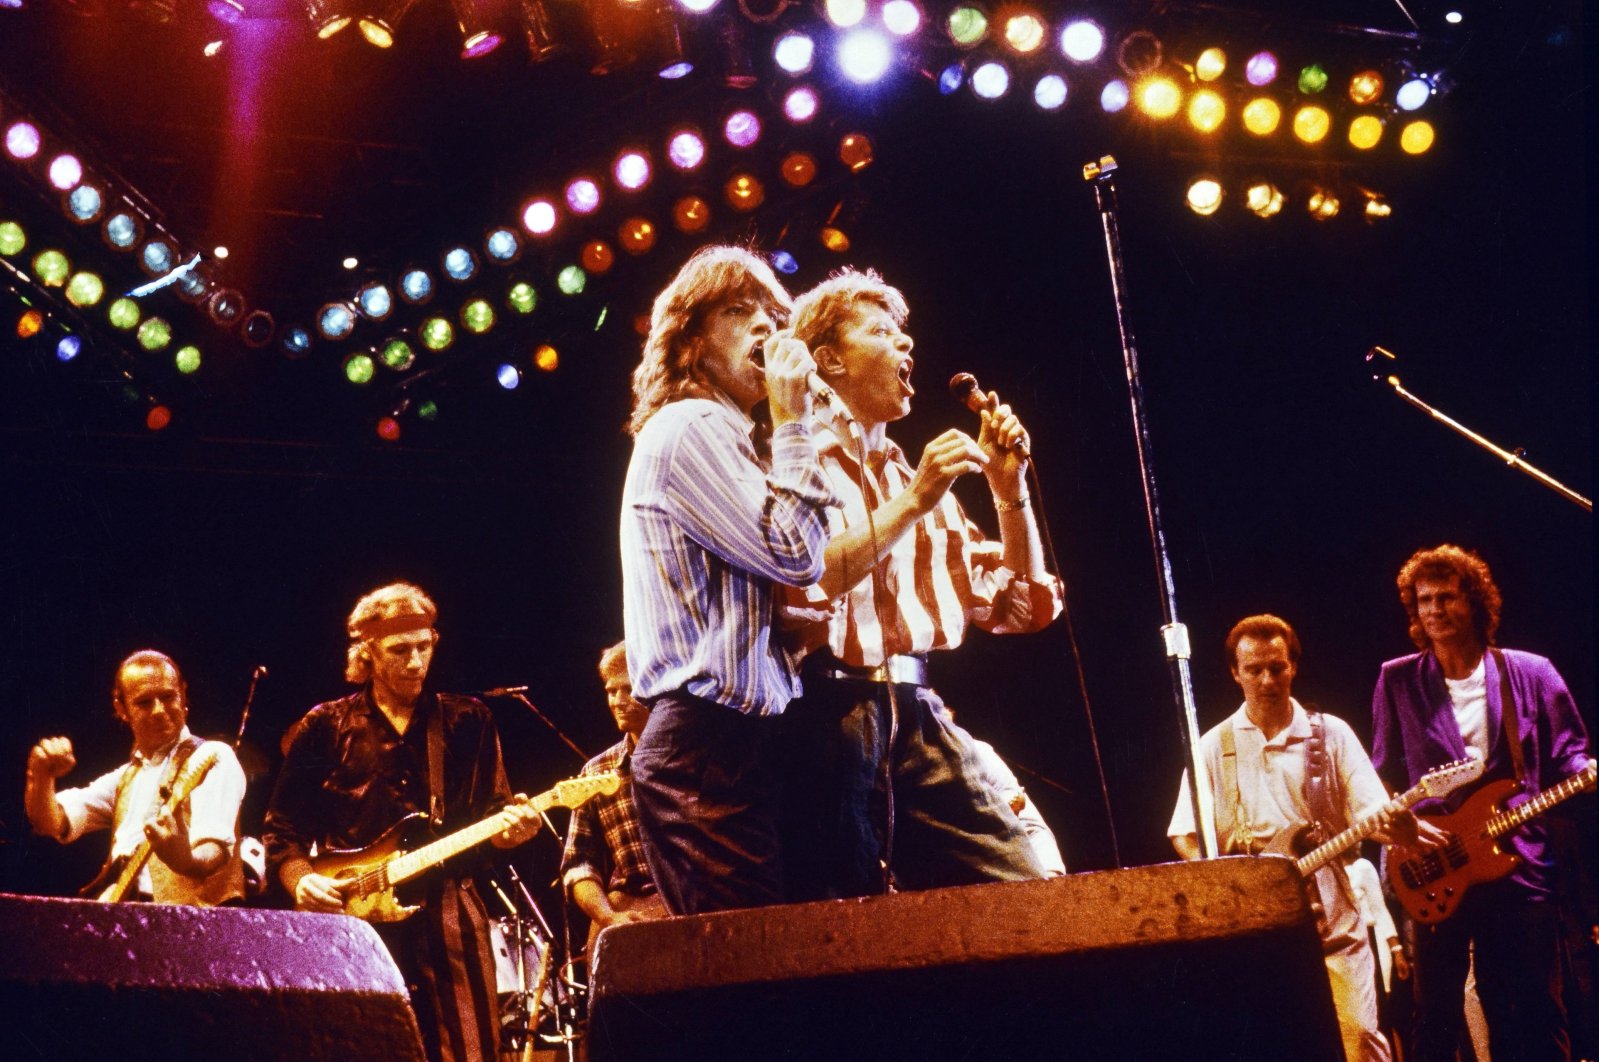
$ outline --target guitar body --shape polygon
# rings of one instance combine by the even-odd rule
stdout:
[[[1521,790],[1514,780],[1502,779],[1483,785],[1454,813],[1419,816],[1453,836],[1447,845],[1407,860],[1389,859],[1389,880],[1402,906],[1418,922],[1432,925],[1451,917],[1471,885],[1507,876],[1519,862],[1519,856],[1504,852],[1486,830],[1489,820],[1505,810],[1504,805]]]
[[[321,852],[311,860],[316,871],[339,881],[344,899],[344,913],[372,922],[394,922],[403,920],[420,910],[419,906],[404,905],[398,901],[387,871],[389,862],[404,851],[403,842],[407,833],[425,820],[425,815],[413,814],[398,822],[375,841],[361,848],[344,850],[332,849]]]

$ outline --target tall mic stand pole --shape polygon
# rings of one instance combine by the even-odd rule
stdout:
[[[1125,270],[1119,231],[1114,175],[1118,167],[1113,157],[1107,155],[1084,166],[1084,179],[1092,184],[1104,231],[1114,303],[1127,380],[1149,530],[1155,559],[1164,620],[1161,629],[1173,696],[1180,715],[1180,732],[1189,769],[1191,805],[1202,858],[1211,858],[1217,851],[1213,820],[1206,810],[1209,804],[1209,782],[1198,754],[1200,740],[1190,666],[1191,648],[1187,627],[1178,620],[1172,568],[1160,517],[1158,489],[1153,469],[1151,444],[1135,341],[1128,313]]]

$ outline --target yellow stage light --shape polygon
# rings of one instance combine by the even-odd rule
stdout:
[[[1408,154],[1419,155],[1430,149],[1435,139],[1434,127],[1427,121],[1418,120],[1407,124],[1401,132],[1400,143],[1402,150]]]
[[[1227,62],[1225,53],[1220,47],[1210,47],[1201,52],[1195,63],[1194,72],[1198,80],[1209,82],[1218,79],[1226,69]]]
[[[1321,141],[1329,134],[1331,122],[1329,112],[1318,106],[1309,105],[1300,108],[1294,116],[1293,129],[1295,136],[1307,144],[1313,144]]]
[[[1217,93],[1209,89],[1201,89],[1191,97],[1188,109],[1188,118],[1192,126],[1200,132],[1209,133],[1213,132],[1223,124],[1226,114],[1226,105]]]
[[[1136,95],[1139,108],[1148,116],[1160,120],[1166,120],[1180,111],[1182,99],[1180,90],[1170,79],[1160,77],[1144,82],[1139,88]]]
[[[1203,178],[1193,181],[1187,191],[1186,198],[1188,206],[1197,214],[1204,216],[1212,215],[1219,209],[1223,196],[1222,186],[1216,180],[1209,178]]]
[[[1319,221],[1324,221],[1335,217],[1338,213],[1341,205],[1339,200],[1333,192],[1318,188],[1310,197],[1307,203],[1307,208],[1313,218]]]
[[[1274,185],[1267,182],[1257,182],[1248,187],[1245,194],[1245,204],[1248,209],[1259,217],[1268,218],[1277,214],[1282,210],[1285,200],[1283,193]]]
[[[1348,137],[1350,144],[1359,150],[1367,150],[1376,146],[1382,137],[1383,125],[1380,119],[1372,115],[1360,115],[1351,122]]]
[[[1248,102],[1243,111],[1243,121],[1246,129],[1253,134],[1260,136],[1268,135],[1275,131],[1281,120],[1281,110],[1278,104],[1270,98],[1261,97]]]

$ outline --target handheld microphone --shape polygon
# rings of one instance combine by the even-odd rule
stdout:
[[[829,416],[848,425],[852,425],[856,422],[847,407],[828,384],[813,370],[806,375],[805,384],[814,401],[826,410]],[[757,341],[751,352],[751,357],[754,362],[764,368],[764,352],[765,338]]]
[[[972,373],[960,372],[951,377],[948,385],[951,396],[974,413],[993,412],[994,404],[980,387],[977,379]],[[1029,447],[1024,439],[1013,448],[1019,456],[1025,459],[1030,458]]]

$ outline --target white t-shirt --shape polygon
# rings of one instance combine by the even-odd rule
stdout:
[[[1468,750],[1475,748],[1483,762],[1487,761],[1489,744],[1485,660],[1486,655],[1467,678],[1459,680],[1445,678],[1455,717],[1465,744]]]

